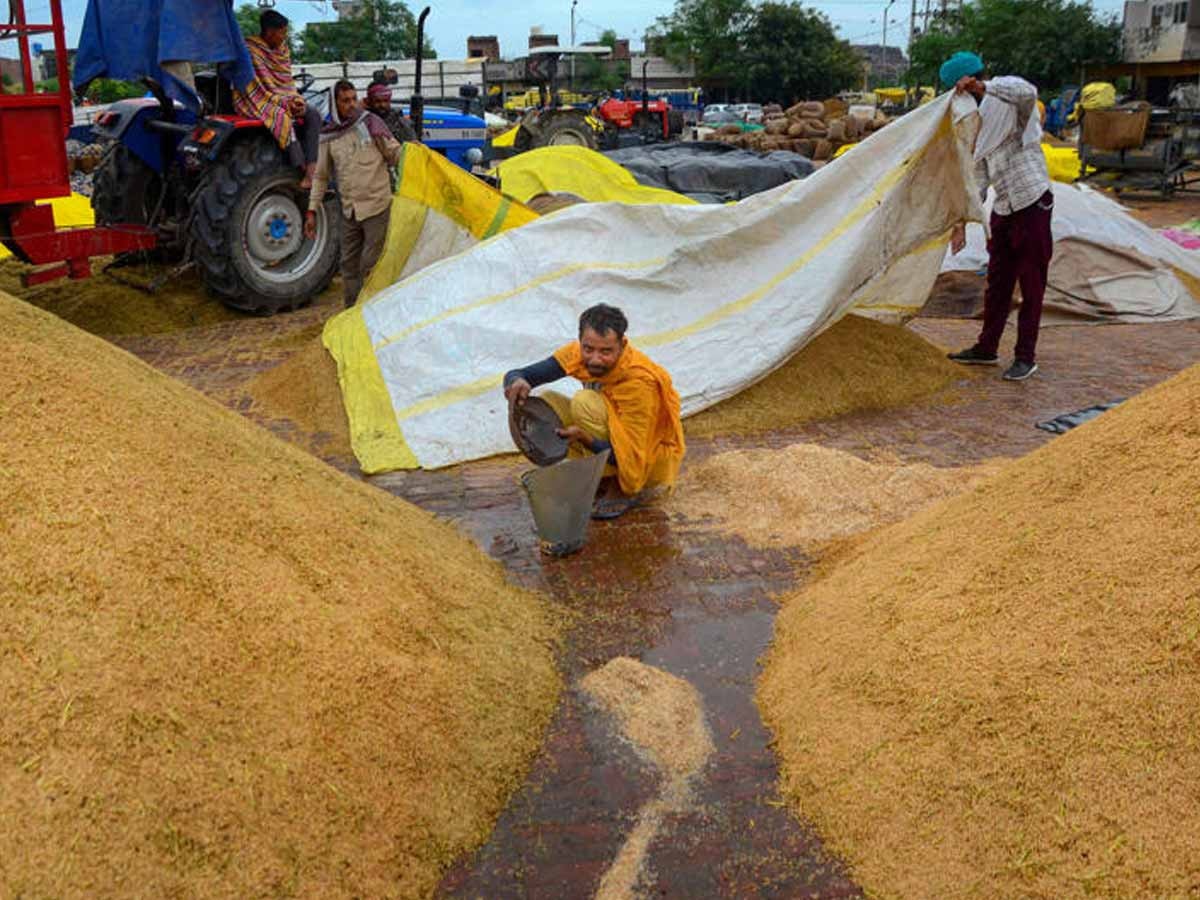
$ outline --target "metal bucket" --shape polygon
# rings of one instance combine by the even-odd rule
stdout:
[[[521,480],[529,499],[543,552],[556,556],[566,556],[579,550],[585,545],[596,491],[609,458],[609,450],[577,459],[567,459],[550,466],[522,473]]]

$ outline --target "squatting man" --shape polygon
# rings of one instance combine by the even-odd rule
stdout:
[[[510,404],[523,405],[533,389],[570,376],[583,385],[571,398],[550,389],[539,394],[554,410],[563,424],[558,434],[570,442],[568,455],[575,457],[611,450],[610,463],[606,468],[593,511],[593,518],[616,518],[637,504],[648,488],[673,485],[686,450],[680,414],[680,400],[668,373],[627,341],[628,321],[620,309],[601,303],[586,310],[580,317],[578,338],[542,361],[508,372],[503,379],[504,394]]]

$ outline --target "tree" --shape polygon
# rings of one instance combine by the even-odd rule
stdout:
[[[406,5],[398,0],[364,0],[359,12],[355,16],[326,23],[314,23],[304,31],[298,59],[305,63],[388,60],[411,58],[416,55],[416,19]],[[436,58],[436,53],[427,45],[424,49],[423,58]]]
[[[1089,3],[1072,0],[976,0],[962,8],[960,17],[942,23],[914,42],[911,53],[913,80],[918,76],[924,84],[934,83],[941,63],[955,50],[972,50],[980,54],[991,73],[999,75],[1015,74],[1027,79],[1044,92],[1056,92],[1065,84],[1078,82],[1083,64],[1100,65],[1114,63],[1120,60],[1121,23],[1114,17],[1099,15]]]
[[[846,42],[838,38],[827,16],[794,0],[767,0],[756,5],[750,0],[677,0],[673,13],[659,18],[647,34],[647,45],[655,45],[676,66],[694,65],[699,82],[709,88],[722,85],[733,87],[748,99],[789,101],[803,97],[826,97],[854,83],[861,72],[861,61]]]
[[[235,11],[236,20],[243,37],[257,36],[260,32],[260,26],[259,21],[261,10],[253,5],[243,2]]]
[[[628,62],[624,60],[602,59],[587,57],[577,66],[576,81],[580,86],[591,90],[610,93],[624,86],[629,74]],[[618,39],[616,31],[612,29],[606,29],[600,35],[598,43],[611,49],[615,48]]]
[[[145,86],[123,81],[101,78],[91,81],[87,88],[86,96],[95,103],[109,103],[130,98],[143,96],[146,91]]]
[[[671,63],[682,67],[693,63],[701,83],[740,83],[743,37],[754,21],[755,9],[750,0],[678,0],[671,15],[659,17],[646,34],[647,45],[656,44]]]
[[[796,100],[828,97],[854,84],[861,74],[863,61],[847,42],[838,38],[828,18],[822,12],[803,8],[799,2],[764,2],[755,11],[754,19],[742,36],[743,46],[741,53],[741,85],[748,96],[764,100],[775,100],[787,106]]]

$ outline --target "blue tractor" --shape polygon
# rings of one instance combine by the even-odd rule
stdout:
[[[194,78],[199,112],[173,98],[157,79],[142,77],[152,96],[117,102],[96,118],[93,132],[110,146],[94,177],[93,205],[98,226],[138,225],[157,234],[156,250],[195,265],[209,290],[231,308],[268,315],[305,306],[328,286],[339,265],[341,213],[339,198],[330,190],[317,210],[315,237],[305,238],[303,224],[309,196],[299,186],[300,172],[291,165],[262,121],[237,115],[233,109],[231,86],[219,71],[199,72]],[[430,107],[418,132],[455,162],[469,168],[484,140],[484,120]],[[216,15],[201,16],[201,6],[215,6],[232,23],[228,0],[209,0],[189,7],[200,18],[185,24],[199,28],[217,21]],[[327,100],[327,92],[311,93],[312,78],[301,75],[296,84],[309,101]],[[412,105],[415,126],[422,120],[418,67],[418,82]],[[115,41],[99,41],[104,53],[124,53]],[[418,24],[418,47],[422,43],[425,8]],[[235,25],[225,41],[240,42]],[[154,66],[134,59],[141,71]],[[97,4],[90,0],[89,16]]]

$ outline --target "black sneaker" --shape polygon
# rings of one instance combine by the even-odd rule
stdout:
[[[1020,360],[1014,360],[1013,364],[1004,372],[1003,379],[1011,381],[1022,381],[1027,379],[1038,371],[1038,367],[1036,363],[1032,363]]]
[[[984,353],[977,344],[967,349],[954,353],[948,354],[948,358],[952,361],[962,364],[975,365],[996,365],[999,359],[995,353],[990,354]]]

